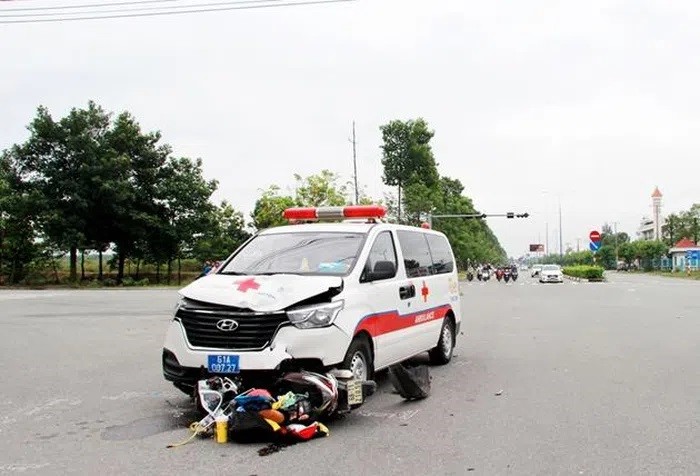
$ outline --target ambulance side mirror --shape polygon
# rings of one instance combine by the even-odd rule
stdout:
[[[396,266],[394,262],[390,261],[377,261],[375,265],[373,270],[368,270],[365,274],[365,281],[368,282],[387,279],[393,278],[396,274]]]

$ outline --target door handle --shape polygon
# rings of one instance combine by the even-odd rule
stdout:
[[[400,299],[404,300],[409,299],[413,297],[415,297],[416,293],[415,287],[412,283],[411,285],[400,286],[399,291]]]

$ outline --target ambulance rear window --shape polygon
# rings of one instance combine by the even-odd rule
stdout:
[[[353,269],[366,235],[362,233],[320,232],[295,233],[283,233],[265,234],[255,237],[228,262],[221,272],[223,274],[250,275],[279,274],[326,275],[345,276]]]

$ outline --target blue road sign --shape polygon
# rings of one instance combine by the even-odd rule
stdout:
[[[691,260],[696,260],[700,259],[700,250],[688,250],[686,253],[686,259]]]
[[[589,247],[591,251],[595,252],[599,250],[601,246],[601,241],[594,242],[592,241],[590,242],[589,243]]]

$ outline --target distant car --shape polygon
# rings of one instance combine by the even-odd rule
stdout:
[[[617,264],[616,270],[619,271],[629,271],[630,269],[629,265],[625,262],[623,261],[619,261]]]
[[[555,283],[563,283],[563,273],[561,267],[558,265],[544,265],[541,270],[539,274],[539,279],[540,283],[554,282]]]
[[[539,275],[543,267],[544,266],[540,264],[536,264],[532,266],[531,271],[531,277],[535,277]]]

